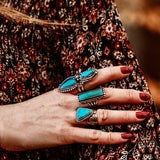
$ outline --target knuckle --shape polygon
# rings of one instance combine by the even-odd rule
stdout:
[[[134,94],[134,90],[129,90],[131,89],[127,90],[127,95],[129,99],[129,100],[133,100]]]
[[[98,119],[98,123],[101,124],[103,124],[107,122],[109,118],[109,111],[104,109],[101,109],[97,110]]]
[[[78,102],[78,96],[73,95],[69,95],[71,96],[67,98],[69,99],[66,99],[66,105],[70,108],[75,108],[75,106],[78,106],[79,102],[78,104],[79,100]]]
[[[125,116],[122,116],[122,120],[125,122],[129,122],[130,118],[129,113],[128,111],[125,111]],[[122,113],[122,115],[123,115],[123,114]]]
[[[96,140],[96,142],[100,140],[101,135],[101,131],[95,130],[91,130],[89,136],[90,140],[95,142]]]
[[[61,127],[60,132],[58,133],[62,133],[58,136],[61,137],[60,140],[62,143],[63,144],[69,144],[74,143],[73,135],[72,137],[71,135],[73,134],[71,128],[69,127]]]
[[[130,116],[128,111],[126,111],[126,121],[129,122],[130,120]]]
[[[68,127],[62,127],[64,126],[60,127],[60,129],[59,133],[61,133],[65,135],[70,135],[71,131],[72,130]]]
[[[62,98],[61,96],[60,103],[63,104],[63,107],[68,108],[76,108],[74,107],[78,105],[78,97],[74,95],[65,95],[65,97],[63,96]]]
[[[107,138],[108,144],[112,144],[112,143],[114,140],[112,136],[112,133],[109,132]]]
[[[109,79],[111,80],[115,79],[121,75],[118,73],[117,72],[115,68],[116,67],[108,67],[108,71]]]

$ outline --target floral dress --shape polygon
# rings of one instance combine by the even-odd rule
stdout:
[[[18,20],[12,21],[0,14],[0,104],[3,105],[21,102],[44,93],[57,87],[59,83],[67,77],[86,70],[89,68],[101,68],[120,65],[125,65],[132,66],[134,69],[130,76],[122,80],[114,81],[104,84],[105,87],[120,88],[128,88],[142,91],[149,92],[147,84],[134,53],[129,43],[128,38],[122,25],[116,5],[113,0],[24,0],[2,0],[6,7],[11,7],[32,17],[47,20],[72,24],[77,24],[73,26],[38,25],[34,23],[22,22]],[[149,112],[149,116],[144,122],[133,124],[121,124],[98,126],[91,127],[108,132],[130,132],[134,135],[132,139],[125,144],[115,145],[103,145],[81,144],[75,144],[45,149],[20,152],[10,152],[0,148],[0,156],[1,160],[61,160],[129,160],[158,160],[160,156],[159,140],[160,138],[160,129],[159,116],[155,110],[153,100],[147,103],[140,105],[131,104],[121,105],[109,105],[101,106],[101,108],[116,110],[141,110]]]

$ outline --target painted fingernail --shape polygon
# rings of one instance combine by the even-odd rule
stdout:
[[[133,70],[133,68],[128,66],[125,66],[120,68],[122,73],[125,74],[131,73]]]
[[[130,139],[133,135],[130,133],[124,133],[120,135],[122,136],[121,137],[124,139]]]
[[[147,93],[139,93],[139,95],[141,99],[141,100],[146,101],[148,101],[151,97],[151,95]]]
[[[136,116],[138,119],[142,119],[148,117],[149,113],[144,111],[139,111],[141,112],[136,112]]]

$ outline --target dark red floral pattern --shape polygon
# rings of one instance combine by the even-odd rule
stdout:
[[[113,0],[29,0],[25,1],[17,0],[3,0],[5,6],[12,6],[17,10],[26,14],[32,17],[48,20],[54,20],[66,23],[79,24],[75,26],[43,26],[27,23],[23,23],[18,21],[14,22],[0,15],[0,105],[21,102],[44,93],[57,87],[60,82],[67,77],[74,74],[85,70],[89,68],[101,68],[119,65],[128,65],[133,67],[134,69],[131,75],[123,80],[115,81],[105,84],[106,87],[121,88],[130,88],[142,91],[149,92],[147,84],[134,53],[129,43],[128,38],[120,20],[116,6]],[[144,122],[137,124],[121,124],[101,126],[92,126],[92,128],[100,129],[104,131],[115,132],[130,132],[134,135],[132,139],[125,144],[115,145],[106,145],[76,144],[46,149],[21,152],[9,152],[0,148],[0,158],[10,160],[10,159],[21,160],[45,160],[53,159],[57,160],[61,159],[70,160],[138,160],[150,160],[154,159],[158,160],[160,157],[160,147],[159,149],[160,129],[159,116],[156,112],[154,107],[153,100],[143,105],[109,105],[101,107],[116,110],[143,110],[149,112],[149,117]]]
[[[116,32],[114,31],[116,31],[116,27],[112,22],[108,20],[108,22],[107,20],[103,26],[102,24],[102,29],[103,29],[101,33],[102,36],[104,36],[109,40],[113,37],[111,36],[115,36]]]

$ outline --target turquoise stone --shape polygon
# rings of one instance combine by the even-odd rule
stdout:
[[[89,92],[83,93],[79,95],[79,100],[82,101],[92,98],[99,97],[99,96],[103,96],[103,90],[102,89],[98,89],[98,90],[91,91]]]
[[[89,70],[81,73],[81,77],[84,77],[88,76],[93,73],[93,70]]]
[[[80,121],[82,120],[82,122],[85,118],[86,117],[92,112],[90,109],[84,108],[78,108],[77,113],[77,120]]]
[[[74,79],[70,79],[68,80],[61,85],[61,88],[69,87],[75,84],[76,82],[76,80]]]

